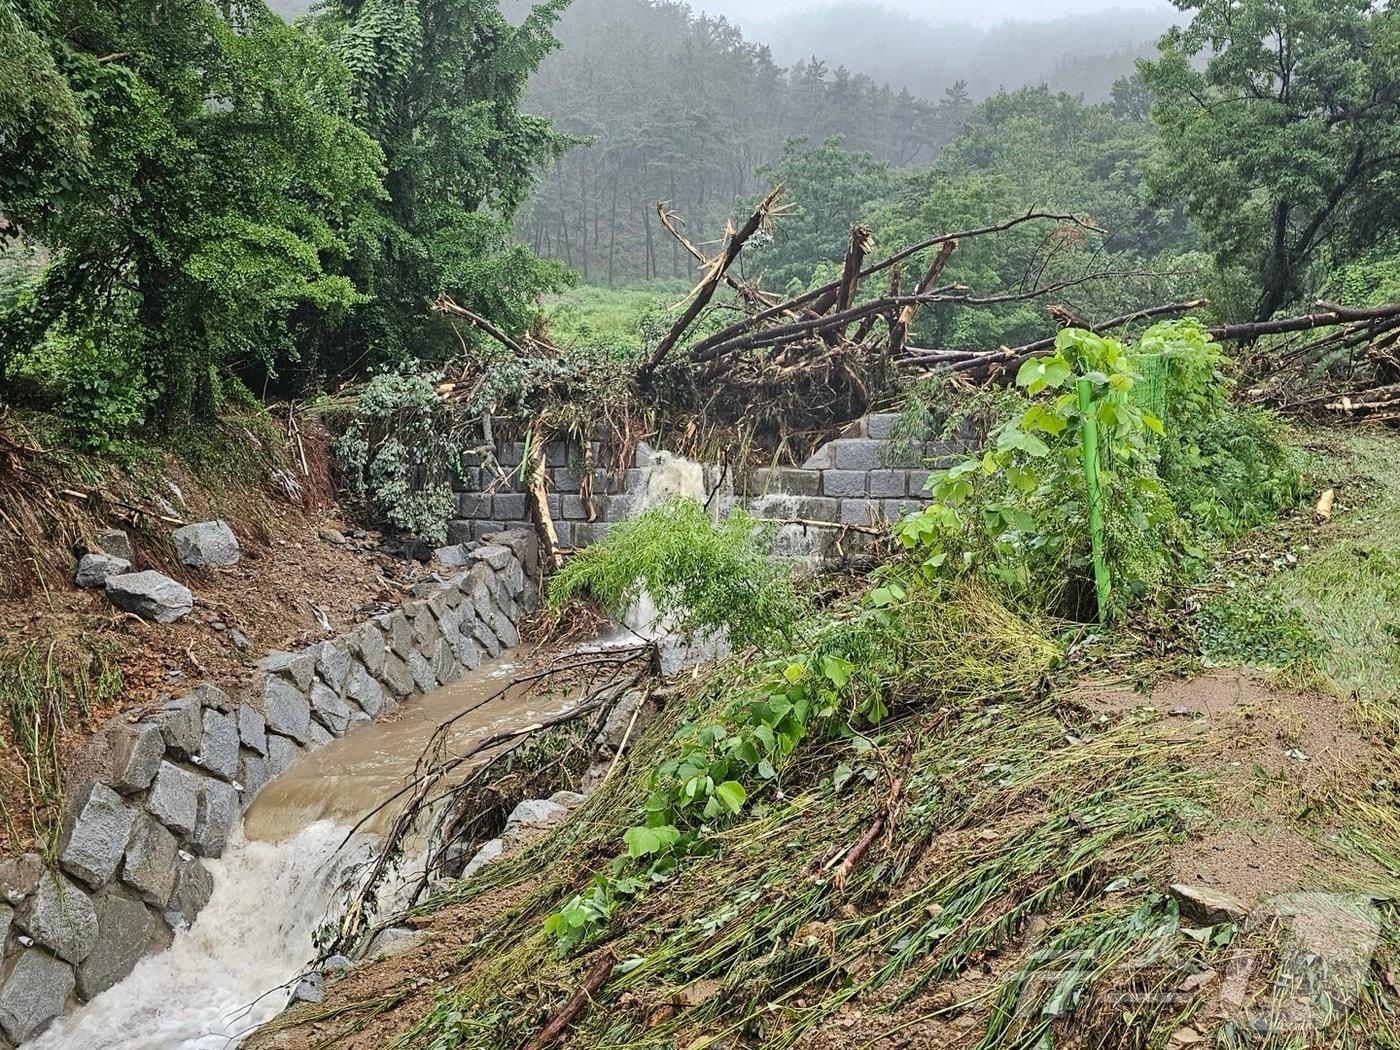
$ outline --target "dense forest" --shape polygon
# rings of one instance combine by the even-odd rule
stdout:
[[[1361,304],[1396,297],[1400,209],[1400,19],[1393,7],[1329,0],[1298,9],[1282,0],[1246,0],[1227,6],[1179,2],[1182,17],[1136,66],[1094,58],[1106,50],[1131,55],[1145,15],[1102,19],[1103,32],[1082,33],[1070,22],[987,30],[969,56],[989,52],[1033,82],[981,97],[953,56],[924,64],[947,83],[934,99],[911,90],[901,50],[919,35],[876,9],[840,6],[792,21],[784,48],[826,41],[837,55],[865,40],[857,25],[888,41],[880,79],[816,55],[786,66],[776,50],[682,4],[619,0],[503,4],[498,0],[281,4],[279,17],[260,3],[99,6],[0,0],[0,211],[4,224],[0,292],[0,373],[6,402],[42,408],[86,445],[115,448],[139,433],[174,432],[242,397],[301,395],[384,366],[447,361],[463,344],[429,306],[441,294],[510,333],[528,331],[548,297],[581,282],[552,320],[564,344],[628,353],[676,298],[666,289],[614,300],[593,289],[649,278],[692,284],[697,267],[654,210],[662,200],[692,243],[710,246],[775,181],[788,187],[781,214],[758,230],[736,270],[778,292],[828,280],[841,264],[851,223],[868,223],[881,250],[895,251],[941,231],[993,223],[1035,208],[1077,216],[1079,225],[1049,231],[1027,225],[957,252],[945,277],[982,295],[1062,287],[1065,306],[1088,318],[1203,294],[1221,319],[1263,318],[1321,295]],[[991,348],[1044,330],[1040,291],[975,312],[938,304],[920,314],[911,336],[922,347]],[[1080,79],[1048,73],[1046,66],[1096,70]],[[503,365],[487,394],[519,380]],[[1107,67],[1122,73],[1107,90],[1094,78]]]

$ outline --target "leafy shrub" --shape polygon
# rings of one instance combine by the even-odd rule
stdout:
[[[718,523],[695,500],[679,498],[654,506],[634,519],[617,524],[603,540],[577,553],[554,578],[549,593],[549,606],[555,610],[578,596],[593,597],[620,620],[645,593],[654,603],[660,619],[682,631],[726,632],[733,646],[770,646],[786,641],[801,610],[787,567],[771,559],[771,530],[740,510]]]
[[[1198,623],[1198,643],[1203,660],[1212,665],[1243,664],[1258,668],[1281,669],[1311,664],[1325,656],[1326,647],[1308,625],[1299,610],[1262,589],[1246,587],[1232,590],[1204,605]]]
[[[901,522],[897,535],[905,546],[920,552],[925,572],[936,579],[975,573],[995,581],[1027,606],[1082,617],[1092,605],[1092,557],[1082,443],[1084,419],[1075,390],[1081,378],[1092,386],[1090,409],[1100,431],[1105,553],[1113,585],[1111,608],[1118,613],[1198,570],[1205,548],[1273,517],[1301,497],[1300,475],[1273,416],[1235,407],[1221,349],[1196,321],[1156,325],[1143,335],[1138,351],[1160,356],[1166,421],[1147,409],[1143,390],[1136,390],[1138,360],[1118,341],[1073,328],[1060,332],[1052,354],[1025,361],[1016,378],[1021,398],[989,402],[1002,417],[992,430],[986,450],[933,475],[932,504]]]
[[[454,409],[434,392],[438,375],[391,372],[374,377],[363,389],[350,422],[333,446],[351,493],[365,502],[374,518],[434,542],[444,540],[453,500],[451,481],[454,472],[461,469],[461,456],[467,446],[467,435]]]

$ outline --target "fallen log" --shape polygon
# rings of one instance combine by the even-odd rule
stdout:
[[[587,1003],[605,984],[617,962],[616,957],[610,952],[595,962],[584,981],[550,1022],[528,1045],[527,1050],[541,1050],[557,1042]]]

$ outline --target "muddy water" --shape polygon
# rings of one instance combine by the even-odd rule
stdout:
[[[208,864],[214,879],[213,897],[192,928],[178,932],[170,949],[142,960],[131,976],[56,1024],[24,1050],[229,1050],[286,1006],[288,986],[296,982],[313,954],[312,934],[329,915],[345,875],[365,859],[393,814],[392,809],[374,818],[342,849],[348,830],[405,783],[437,726],[469,709],[450,733],[454,750],[497,733],[529,724],[569,706],[569,698],[522,698],[517,692],[492,700],[516,666],[501,660],[479,669],[458,682],[403,705],[397,712],[304,756],[260,794],[221,859]]]

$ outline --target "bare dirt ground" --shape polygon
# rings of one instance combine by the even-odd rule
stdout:
[[[1114,683],[1084,682],[1067,698],[1106,718],[1162,716],[1199,747],[1192,748],[1216,787],[1212,821],[1177,847],[1168,859],[1169,881],[1205,886],[1252,905],[1262,896],[1322,885],[1337,859],[1330,845],[1338,805],[1370,783],[1385,761],[1383,753],[1353,725],[1349,704],[1332,697],[1274,687],[1256,672],[1225,668],[1193,679],[1163,683],[1147,696]],[[285,1017],[250,1043],[260,1050],[308,1050],[329,1045],[364,1050],[387,1045],[421,1019],[454,980],[456,958],[486,913],[511,907],[514,897],[506,888],[463,908],[445,910],[427,921],[425,940],[405,953],[368,963],[328,986],[326,1003]],[[956,978],[931,987],[894,1010],[888,1006],[917,978],[917,968],[869,999],[853,999],[819,1029],[807,1032],[797,1044],[810,1050],[889,1047],[922,1050],[971,1047],[981,1039],[999,987],[1046,926],[1039,918],[1020,931],[1019,941],[990,952]],[[338,1042],[327,1041],[355,1016],[359,1030]]]

